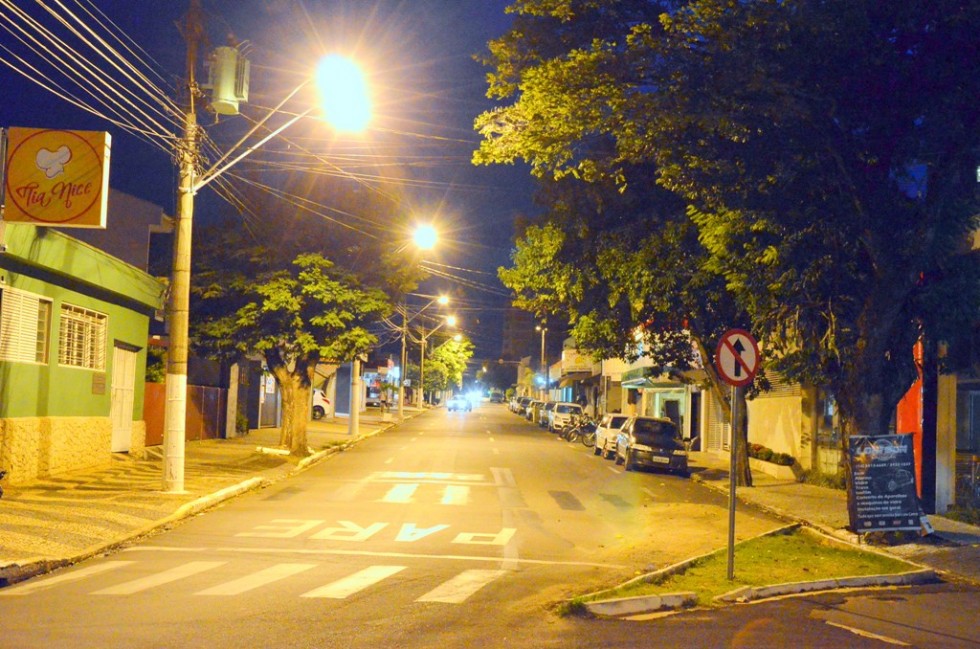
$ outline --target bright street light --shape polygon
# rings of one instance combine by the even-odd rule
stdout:
[[[338,130],[350,132],[359,132],[364,130],[370,118],[371,104],[364,76],[356,64],[350,60],[338,55],[331,55],[322,59],[316,70],[316,84],[326,121]]]
[[[421,225],[416,228],[413,234],[413,239],[417,247],[422,250],[430,250],[437,244],[438,236],[436,229],[431,225]]]

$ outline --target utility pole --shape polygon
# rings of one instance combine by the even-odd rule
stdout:
[[[175,232],[172,273],[167,311],[169,342],[167,370],[164,439],[164,491],[172,493],[184,492],[184,471],[186,416],[188,341],[192,235],[196,165],[198,153],[197,125],[195,108],[197,48],[203,34],[202,11],[199,0],[191,0],[191,5],[183,26],[183,33],[187,46],[187,69],[188,93],[183,138],[179,146],[179,172],[178,207]]]
[[[405,397],[404,384],[407,372],[407,344],[406,340],[408,331],[407,306],[403,302],[402,309],[401,352],[399,366],[400,370],[399,377],[398,402],[398,414],[399,420],[404,420],[404,399]]]

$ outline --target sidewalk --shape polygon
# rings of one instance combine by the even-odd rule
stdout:
[[[189,442],[185,450],[185,494],[162,493],[163,473],[160,449],[152,448],[144,460],[116,454],[112,468],[37,482],[25,487],[9,487],[0,502],[0,587],[94,556],[126,541],[171,524],[232,496],[285,478],[363,438],[382,432],[396,423],[383,421],[379,413],[361,415],[359,435],[349,436],[347,419],[331,419],[311,422],[307,441],[315,453],[299,463],[287,456],[257,451],[278,445],[278,430],[252,430],[247,437]],[[840,491],[772,478],[758,471],[753,473],[754,487],[737,489],[737,498],[791,520],[811,525],[837,537],[857,544],[858,538],[845,529],[848,522],[845,494]],[[980,529],[938,516],[929,517],[936,534],[898,545],[874,547],[950,575],[980,584]],[[728,459],[710,453],[691,453],[692,478],[713,489],[728,493]],[[407,411],[408,418],[419,411]]]
[[[283,479],[359,440],[394,426],[395,422],[383,422],[380,412],[361,413],[358,435],[348,434],[348,420],[338,418],[309,422],[308,443],[314,454],[299,462],[287,456],[257,451],[279,446],[279,429],[254,429],[245,437],[187,442],[185,449],[185,493],[163,493],[163,464],[161,447],[150,447],[144,459],[114,453],[110,469],[76,473],[23,486],[8,486],[0,502],[0,587],[94,556],[122,543],[196,513],[232,496]],[[415,410],[406,410],[406,419],[419,413]]]
[[[849,524],[846,493],[838,490],[774,478],[759,471],[753,471],[753,487],[736,488],[736,497],[743,502],[765,509],[787,520],[809,525],[839,539],[856,544],[863,542],[858,536],[845,528]],[[922,565],[953,577],[967,580],[980,585],[980,528],[940,516],[930,515],[929,520],[935,531],[931,536],[892,545],[874,545],[870,547]],[[729,490],[729,458],[705,452],[692,452],[689,457],[693,479],[726,495]]]

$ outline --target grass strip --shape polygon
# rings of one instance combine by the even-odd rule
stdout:
[[[894,574],[910,571],[914,567],[900,560],[836,543],[802,528],[798,528],[787,533],[763,536],[738,544],[735,549],[734,580],[727,579],[727,548],[705,557],[682,572],[668,575],[654,582],[639,582],[579,599],[579,602],[687,591],[697,592],[699,605],[714,605],[714,597],[744,586],[762,586],[855,576]]]

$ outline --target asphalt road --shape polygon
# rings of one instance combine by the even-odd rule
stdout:
[[[557,618],[552,607],[567,597],[621,583],[632,576],[725,546],[727,538],[727,500],[683,477],[624,471],[582,446],[568,444],[510,414],[502,405],[484,405],[469,413],[432,412],[364,442],[294,478],[240,498],[114,554],[0,591],[0,647],[209,647],[675,647],[786,646],[881,647],[894,637],[856,634],[850,617],[812,605],[817,599],[732,608],[722,612],[697,611],[651,622]],[[739,538],[748,538],[783,524],[763,513],[739,510],[736,527]],[[968,611],[976,593],[963,593]],[[800,629],[808,629],[809,642],[799,640]]]

